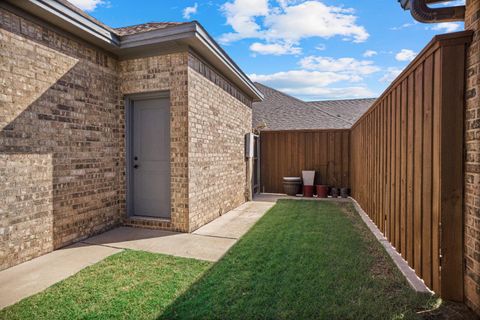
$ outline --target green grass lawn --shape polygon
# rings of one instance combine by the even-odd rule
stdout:
[[[203,261],[137,251],[128,250],[115,254],[34,296],[25,299],[14,305],[0,311],[0,319],[43,319],[47,320],[60,319],[154,319],[159,316],[161,312],[209,268],[212,263]]]
[[[429,295],[416,294],[408,285],[386,253],[367,228],[349,203],[286,200],[280,202],[245,235],[237,245],[231,249],[221,262],[215,265],[195,284],[163,313],[161,319],[368,319],[416,319],[416,311],[427,308],[436,301]]]
[[[417,294],[411,290],[381,246],[370,233],[350,204],[321,201],[309,201],[281,200],[216,264],[193,260],[140,252],[128,251],[114,255],[35,296],[26,299],[15,305],[0,311],[0,319],[118,319],[122,318],[141,319],[400,319],[418,319],[416,312],[430,308],[438,300],[428,295]]]

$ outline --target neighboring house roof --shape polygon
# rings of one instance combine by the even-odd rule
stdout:
[[[267,126],[261,130],[289,130],[312,129],[345,129],[351,127],[350,123],[335,117],[323,111],[317,109],[298,99],[259,83],[254,83],[264,96],[264,100],[253,104],[253,129],[263,125]]]
[[[306,102],[311,106],[315,107],[337,118],[343,119],[348,122],[352,125],[372,106],[376,99],[374,98],[369,98],[365,99],[352,99],[338,100],[316,101]]]
[[[139,57],[189,49],[199,54],[221,73],[230,80],[255,101],[261,101],[264,97],[248,77],[197,21],[177,23],[167,22],[155,22],[121,28],[114,29],[98,21],[66,0],[6,0],[13,9],[19,8],[28,13],[44,20],[108,51],[121,58]],[[4,5],[5,2],[0,1],[0,5]]]
[[[375,99],[367,99],[328,101],[309,103],[288,95],[282,92],[259,83],[254,83],[264,96],[264,101],[253,103],[253,110],[252,127],[264,130],[296,130],[319,129],[350,129],[354,122],[352,119],[357,119],[368,109],[367,104],[372,104]],[[355,101],[359,101],[359,105],[358,111],[355,107]],[[341,112],[333,112],[338,105]],[[342,117],[337,116],[338,113],[344,114]],[[321,107],[316,105],[321,103]]]

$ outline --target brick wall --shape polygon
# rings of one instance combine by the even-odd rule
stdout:
[[[465,220],[465,226],[464,230],[466,266],[465,279],[465,295],[466,303],[474,310],[480,314],[480,97],[480,0],[466,0],[467,9],[465,23],[465,29],[475,30],[473,41],[467,53],[467,80],[466,97],[465,130],[466,155],[465,164],[465,198],[464,202]]]
[[[188,81],[189,85],[188,96],[188,128],[189,144],[188,148],[189,168],[189,192],[190,232],[245,202],[247,189],[246,170],[246,164],[244,152],[244,135],[251,131],[251,125],[252,111],[250,107],[252,101],[206,64],[193,54],[189,54]]]
[[[126,224],[146,227],[167,229],[188,232],[188,226],[188,143],[187,136],[188,132],[187,101],[187,74],[188,52],[183,52],[172,54],[127,60],[120,62],[120,74],[121,84],[120,89],[123,95],[160,91],[170,91],[171,115],[170,128],[171,140],[171,222],[156,222],[151,219],[127,219]]]
[[[121,153],[123,144],[122,129],[122,110],[119,104],[117,68],[117,61],[106,53],[88,44],[56,31],[40,23],[35,23],[3,9],[0,10],[0,124],[0,270],[109,228],[119,223],[124,209],[122,178],[123,157]]]

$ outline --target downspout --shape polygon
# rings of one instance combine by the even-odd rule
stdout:
[[[404,9],[410,9],[411,14],[415,20],[424,23],[434,23],[456,21],[463,21],[465,17],[465,6],[442,7],[438,8],[432,8],[427,5],[427,2],[431,3],[434,2],[444,2],[447,0],[399,0],[399,1]]]

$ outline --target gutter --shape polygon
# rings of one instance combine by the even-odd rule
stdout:
[[[434,8],[427,5],[431,3],[436,3],[445,2],[448,0],[398,0],[404,10],[410,10],[412,17],[416,20],[423,23],[436,23],[443,22],[460,21],[464,21],[465,17],[465,6],[440,7]]]

